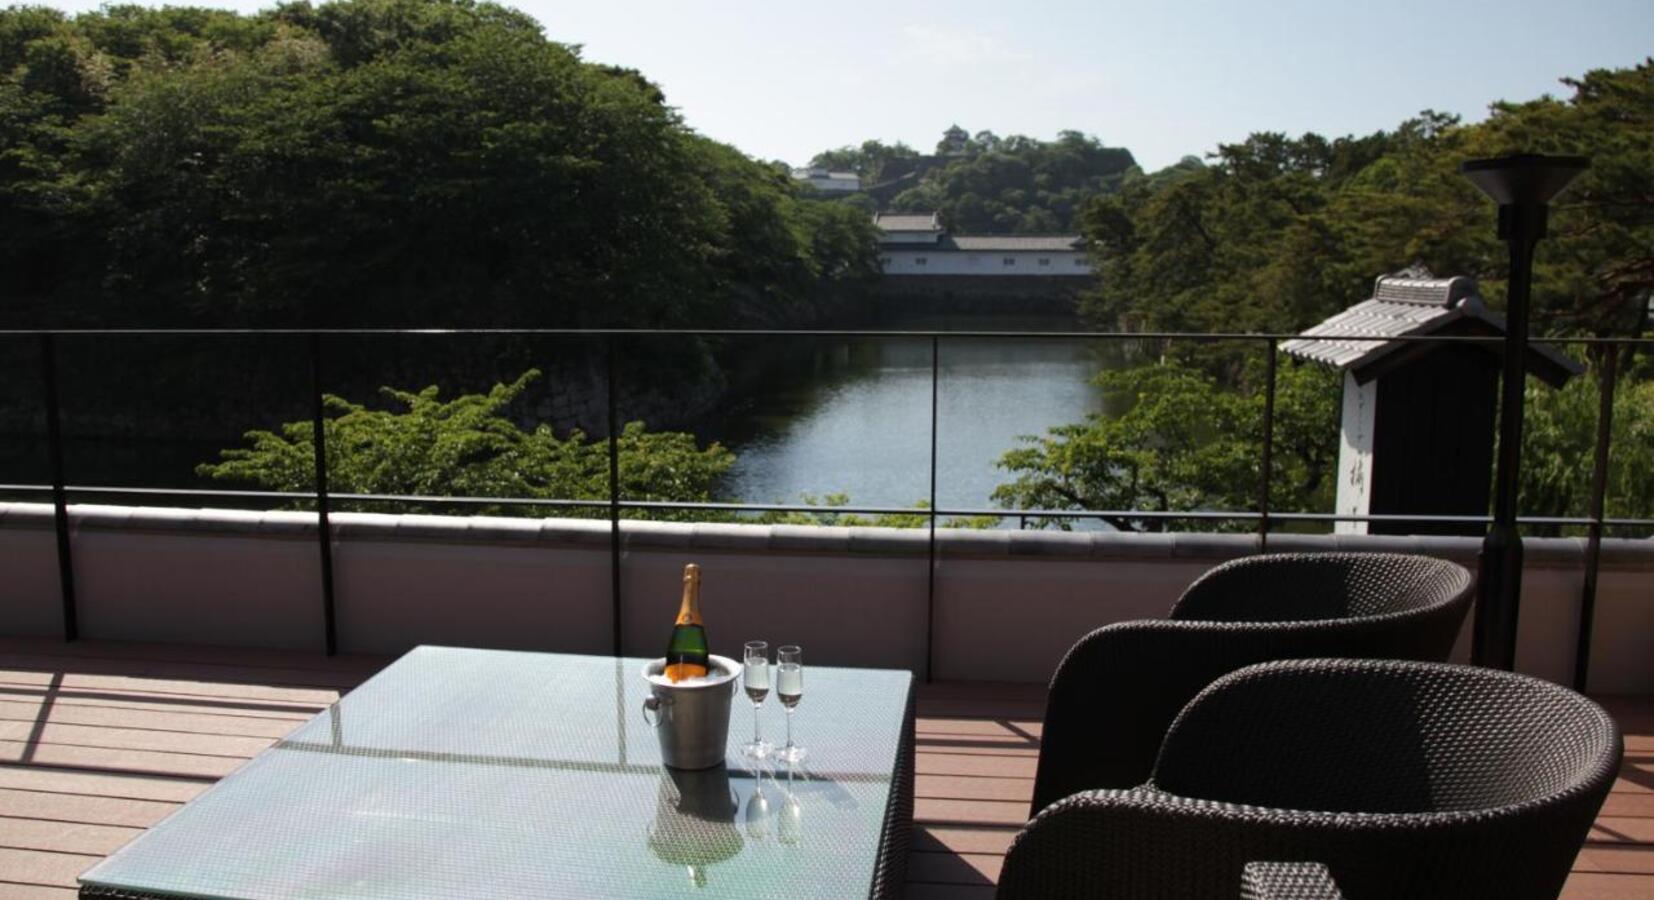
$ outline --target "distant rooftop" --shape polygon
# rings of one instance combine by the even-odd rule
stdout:
[[[854,179],[859,180],[859,174],[853,171],[831,171],[819,168],[811,168],[807,169],[795,169],[792,176],[798,179],[840,179],[847,180]]]
[[[1069,234],[963,235],[947,235],[939,217],[939,212],[926,213],[879,213],[874,215],[874,225],[887,234],[920,234],[937,236],[937,243],[923,245],[925,250],[992,252],[1005,251],[1071,251],[1080,249],[1081,235]],[[919,249],[914,245],[902,241],[891,245],[896,248]]]
[[[1462,276],[1440,279],[1399,274],[1379,277],[1375,282],[1373,296],[1303,332],[1302,338],[1286,341],[1281,348],[1293,356],[1353,371],[1360,382],[1370,379],[1375,364],[1405,346],[1406,341],[1340,340],[1342,336],[1402,337],[1440,333],[1452,328],[1471,333],[1504,333],[1504,318],[1486,308],[1474,279]],[[1531,345],[1528,367],[1534,374],[1557,386],[1584,370],[1580,364],[1547,345]]]
[[[990,235],[956,236],[949,239],[959,250],[974,251],[1022,250],[1029,251],[1072,251],[1080,248],[1081,235]]]
[[[940,232],[944,230],[940,222],[938,212],[924,213],[876,213],[874,217],[875,226],[886,232]]]

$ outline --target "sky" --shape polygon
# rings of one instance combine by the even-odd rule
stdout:
[[[1048,139],[1069,128],[1130,149],[1149,171],[1263,130],[1336,136],[1383,130],[1426,108],[1480,120],[1491,102],[1568,94],[1558,79],[1596,68],[1631,66],[1654,54],[1654,0],[1433,0],[1253,0],[1118,3],[1113,0],[979,0],[801,3],[784,0],[507,0],[543,22],[549,39],[582,46],[587,60],[636,68],[660,86],[691,127],[757,157],[804,165],[816,152],[873,138],[929,151],[949,125]],[[270,5],[252,0],[195,0],[196,4],[253,10]],[[96,8],[96,0],[47,0],[68,11]]]

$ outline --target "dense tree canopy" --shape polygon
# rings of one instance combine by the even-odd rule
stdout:
[[[800,198],[785,175],[688,130],[657,88],[635,71],[584,63],[574,48],[549,41],[532,18],[497,5],[469,0],[341,0],[324,4],[290,3],[253,16],[199,9],[116,6],[74,17],[32,6],[0,10],[0,281],[14,316],[34,321],[439,324],[715,324],[755,312],[773,318],[818,300],[823,284],[875,273],[873,234],[857,210]]]
[[[877,140],[867,140],[858,147],[848,146],[819,153],[811,161],[811,166],[824,168],[834,171],[853,171],[860,175],[865,184],[872,185],[892,180],[912,172],[921,154],[901,141],[889,146]]]
[[[1440,274],[1472,274],[1495,305],[1502,302],[1507,259],[1494,231],[1495,207],[1456,171],[1463,160],[1514,152],[1576,153],[1592,157],[1592,166],[1553,208],[1550,237],[1540,246],[1535,289],[1536,333],[1622,335],[1646,329],[1648,301],[1654,290],[1654,65],[1654,59],[1632,69],[1595,71],[1565,82],[1573,96],[1495,105],[1487,121],[1467,126],[1453,117],[1428,112],[1387,132],[1329,140],[1317,135],[1254,134],[1241,144],[1221,146],[1208,166],[1190,160],[1154,175],[1129,177],[1120,191],[1091,201],[1082,222],[1098,258],[1099,280],[1084,309],[1098,326],[1149,330],[1290,331],[1301,329],[1369,295],[1373,277],[1417,262]]]
[[[1113,190],[1135,163],[1129,150],[1104,146],[1099,140],[1075,131],[1063,131],[1055,141],[1042,141],[1017,135],[1001,138],[985,130],[966,142],[964,153],[947,164],[926,174],[920,184],[897,195],[891,203],[897,210],[940,210],[945,222],[955,230],[968,233],[1050,233],[1074,230],[1078,212],[1088,200]]]
[[[946,153],[939,146],[937,156],[922,156],[905,144],[885,145],[875,140],[818,154],[811,164],[836,169],[857,171],[873,190],[884,184],[892,193],[888,206],[895,211],[939,211],[948,227],[963,233],[1053,233],[1077,230],[1079,213],[1089,199],[1112,191],[1136,164],[1129,150],[1105,146],[1095,138],[1075,131],[1064,131],[1052,142],[1016,135],[1002,138],[988,130],[963,141],[963,146]]]

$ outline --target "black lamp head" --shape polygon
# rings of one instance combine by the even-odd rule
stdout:
[[[1551,156],[1535,154],[1516,154],[1501,157],[1470,160],[1461,165],[1460,172],[1477,187],[1500,205],[1544,205],[1561,192],[1590,164],[1587,158],[1576,156]]]

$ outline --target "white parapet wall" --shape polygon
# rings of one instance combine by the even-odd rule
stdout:
[[[926,533],[919,529],[622,522],[621,651],[628,655],[656,655],[675,612],[682,564],[694,560],[704,569],[704,604],[716,652],[734,655],[748,638],[801,644],[817,663],[925,669],[928,656],[937,678],[1042,683],[1077,637],[1109,623],[1164,615],[1185,585],[1213,565],[1259,551],[1256,535],[1087,533],[939,530],[934,602],[930,597]],[[334,513],[332,531],[338,640],[340,651],[392,655],[424,643],[608,654],[615,647],[607,521]],[[86,638],[317,650],[323,646],[324,624],[316,519],[311,513],[77,505],[69,507],[79,633]],[[1654,541],[1610,540],[1603,543],[1589,687],[1601,693],[1654,693]],[[1564,683],[1571,680],[1583,577],[1584,542],[1577,539],[1528,540],[1518,655],[1519,669]],[[52,509],[46,504],[0,503],[0,635],[61,635],[63,617]],[[1270,551],[1358,550],[1424,553],[1473,565],[1480,541],[1468,538],[1275,535]],[[1467,657],[1468,627],[1456,655]]]

